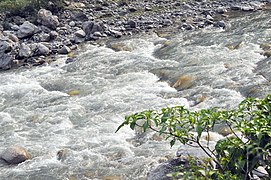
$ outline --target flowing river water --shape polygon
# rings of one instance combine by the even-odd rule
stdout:
[[[230,20],[230,26],[226,30],[209,28],[196,32],[187,32],[175,35],[168,41],[155,35],[147,35],[140,38],[132,38],[121,41],[122,45],[127,47],[132,51],[122,51],[116,52],[108,47],[88,45],[76,62],[65,64],[65,57],[47,66],[28,69],[24,68],[0,73],[0,152],[12,145],[19,145],[25,147],[31,153],[31,159],[16,166],[0,166],[0,179],[24,179],[39,180],[52,179],[56,180],[71,179],[145,179],[148,171],[156,166],[166,157],[174,156],[177,146],[173,148],[166,142],[148,135],[139,142],[135,139],[135,133],[127,127],[122,129],[118,133],[114,132],[124,119],[125,115],[148,109],[157,109],[168,106],[183,105],[192,110],[212,107],[233,108],[246,97],[263,97],[271,92],[271,61],[262,55],[263,51],[260,47],[261,43],[271,42],[271,12],[258,12],[251,14],[243,14]],[[181,75],[190,82],[178,91],[171,86]],[[60,149],[64,154],[61,160],[57,160],[57,153]],[[77,95],[71,96],[66,93],[74,90],[79,91]],[[236,49],[228,48],[229,45],[238,46]]]

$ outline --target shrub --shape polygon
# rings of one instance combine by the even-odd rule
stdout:
[[[260,166],[264,166],[269,175],[271,174],[271,156],[270,152],[271,144],[271,94],[263,99],[257,99],[249,98],[241,102],[236,110],[220,110],[216,108],[210,109],[205,109],[193,112],[188,110],[181,106],[164,108],[159,111],[153,110],[148,110],[125,117],[125,121],[119,126],[116,132],[125,125],[129,125],[132,130],[137,126],[143,128],[144,132],[148,129],[158,132],[163,136],[164,134],[172,147],[176,141],[189,145],[191,141],[197,144],[208,156],[211,161],[215,163],[216,169],[207,163],[203,167],[199,166],[195,167],[195,164],[191,163],[191,168],[182,175],[182,177],[191,177],[191,176],[215,179],[251,179],[253,174],[252,171]],[[209,146],[203,146],[200,140],[202,133],[212,131],[217,124],[226,124],[232,130],[233,134],[217,142],[213,151]],[[196,137],[194,134],[190,132],[196,132]],[[140,124],[138,123],[140,119]]]
[[[0,12],[8,12],[12,15],[21,15],[21,16],[30,14],[35,12],[42,7],[47,8],[51,8],[58,9],[62,7],[63,5],[62,0],[1,0],[0,3]]]

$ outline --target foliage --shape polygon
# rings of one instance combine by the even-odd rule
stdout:
[[[59,8],[63,6],[62,0],[0,0],[0,12],[8,12],[12,14],[13,15],[23,15],[28,13],[30,14],[42,7],[47,8],[51,8],[48,6],[54,6],[54,8]]]
[[[164,108],[159,111],[153,110],[148,110],[125,117],[125,121],[118,127],[117,131],[125,125],[129,125],[133,130],[137,127],[141,127],[145,131],[149,129],[160,133],[160,135],[165,135],[171,146],[177,141],[189,145],[189,142],[194,142],[202,149],[215,164],[217,168],[213,168],[207,163],[204,167],[200,166],[195,167],[193,163],[190,165],[193,167],[182,176],[187,177],[192,174],[195,177],[199,177],[215,179],[251,179],[253,170],[260,166],[267,166],[267,172],[271,174],[270,166],[271,128],[271,94],[263,99],[257,99],[249,98],[240,103],[237,109],[232,110],[206,109],[193,112],[188,110],[181,106]],[[200,140],[203,132],[211,132],[216,124],[225,124],[232,130],[233,134],[217,142],[214,150],[207,146],[203,146]],[[196,134],[190,132],[196,132]]]

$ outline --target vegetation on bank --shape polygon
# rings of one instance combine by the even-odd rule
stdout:
[[[271,174],[271,98],[271,94],[263,99],[259,99],[249,98],[240,103],[237,109],[232,110],[206,109],[193,112],[188,110],[181,106],[164,108],[158,111],[154,110],[149,110],[130,115],[125,117],[125,121],[118,127],[117,131],[127,124],[133,130],[137,127],[141,127],[144,131],[149,130],[157,132],[161,135],[165,135],[171,146],[177,141],[187,145],[191,142],[195,143],[210,157],[199,164],[197,160],[191,158],[189,164],[189,168],[181,167],[181,171],[171,176],[177,178],[181,177],[187,179],[219,179],[252,179],[253,173],[260,166],[265,168],[269,175]],[[208,142],[206,147],[202,144],[201,137],[204,131],[208,133],[214,130],[214,126],[218,124],[228,126],[232,132],[232,134],[217,142],[214,149],[211,149]],[[211,165],[215,163],[215,168]],[[270,178],[267,175],[266,179]]]
[[[42,7],[49,7],[51,6],[56,9],[61,8],[63,5],[63,0],[0,0],[0,12],[8,12],[12,14],[13,15],[24,15],[33,13]]]

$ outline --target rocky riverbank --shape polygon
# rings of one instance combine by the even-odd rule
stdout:
[[[65,7],[56,13],[53,4],[50,9],[41,9],[33,16],[23,17],[7,13],[0,15],[0,54],[2,58],[0,60],[0,70],[7,70],[13,67],[24,66],[34,66],[47,64],[54,60],[58,54],[68,54],[66,63],[71,62],[75,60],[72,51],[76,51],[79,44],[88,41],[94,42],[100,40],[111,38],[119,38],[125,36],[130,36],[140,33],[156,32],[160,36],[167,34],[173,34],[179,31],[190,31],[212,26],[219,28],[227,28],[227,19],[235,12],[249,12],[267,9],[270,7],[271,0],[250,1],[230,0],[215,1],[203,0],[196,0],[187,2],[171,0],[153,0],[149,1],[137,0],[130,1],[126,0],[120,0],[116,1],[110,0],[83,0],[79,2],[75,1],[65,1]]]

